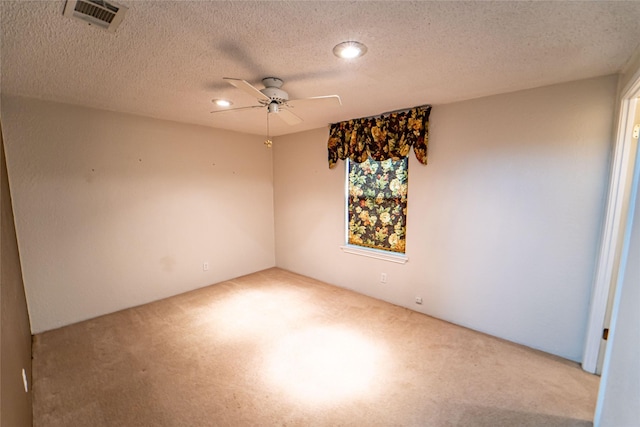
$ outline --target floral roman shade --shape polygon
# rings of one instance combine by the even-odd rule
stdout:
[[[328,153],[329,167],[334,168],[339,160],[348,159],[360,163],[370,158],[379,161],[390,159],[397,160],[407,156],[412,146],[418,160],[423,164],[427,165],[427,153],[430,105],[426,105],[399,112],[395,112],[377,117],[362,118],[331,124],[328,145]]]
[[[405,253],[407,203],[408,183],[408,160],[405,156],[399,160],[388,159],[383,161],[376,161],[368,159],[361,163],[349,162],[348,190],[349,194],[347,203],[348,219],[348,244],[395,252]]]

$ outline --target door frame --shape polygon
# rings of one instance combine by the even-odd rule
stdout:
[[[606,207],[605,220],[603,226],[599,252],[595,272],[582,364],[582,368],[587,372],[599,374],[601,355],[604,349],[601,345],[610,293],[613,287],[619,265],[628,209],[628,196],[631,189],[629,178],[633,173],[634,159],[631,155],[633,145],[632,132],[634,124],[636,107],[636,100],[640,95],[640,67],[635,72],[630,80],[620,92],[620,106],[614,150],[614,154]]]

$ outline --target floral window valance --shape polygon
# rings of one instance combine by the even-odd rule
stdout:
[[[339,159],[344,160],[348,158],[356,162],[361,163],[370,157],[377,161],[390,159],[397,160],[407,156],[412,146],[416,157],[422,164],[427,164],[427,153],[430,107],[429,105],[412,108],[406,111],[390,113],[386,115],[356,119],[337,123],[331,125],[328,143],[328,153],[329,167],[334,169]]]

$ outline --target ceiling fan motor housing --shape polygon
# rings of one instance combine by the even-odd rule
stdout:
[[[269,103],[275,100],[278,104],[282,104],[289,100],[288,93],[283,90],[276,87],[267,87],[259,91],[265,95],[270,98],[270,101],[265,103]]]

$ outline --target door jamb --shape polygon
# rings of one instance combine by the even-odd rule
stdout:
[[[638,69],[625,87],[621,92],[620,103],[620,108],[609,189],[606,208],[606,213],[596,267],[596,271],[591,300],[582,364],[584,370],[591,373],[597,373],[598,367],[598,359],[601,347],[602,336],[610,289],[619,260],[619,252],[623,242],[624,228],[624,221],[628,208],[624,202],[625,196],[629,191],[627,178],[633,171],[633,160],[630,155],[632,144],[632,130],[635,116],[636,104],[635,98],[640,97],[640,69]]]

